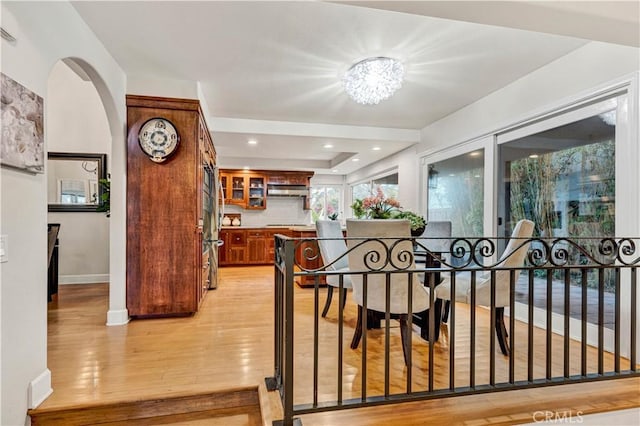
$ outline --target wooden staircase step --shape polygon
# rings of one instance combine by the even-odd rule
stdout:
[[[261,424],[258,391],[258,386],[254,387],[214,392],[210,392],[140,400],[132,400],[113,403],[91,404],[45,409],[33,409],[28,412],[33,426],[39,426],[122,425],[198,424],[217,424],[210,421],[216,418],[223,419],[227,416],[227,421],[223,421],[220,425],[235,424],[229,420],[235,417],[240,416],[246,420],[247,416]],[[187,423],[191,421],[196,423]],[[206,423],[197,423],[202,421]]]
[[[175,425],[186,426],[263,426],[260,410],[256,407],[250,406],[236,408],[212,410],[164,416],[153,417],[141,419],[112,422],[100,424],[100,426],[154,426],[158,425],[169,426]]]

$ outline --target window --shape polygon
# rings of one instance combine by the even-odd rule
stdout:
[[[505,218],[504,232],[509,233],[513,225],[519,220],[525,218],[535,222],[534,236],[549,238],[565,237],[582,239],[579,244],[597,257],[600,239],[616,235],[616,216],[625,197],[615,198],[624,183],[616,180],[617,165],[620,159],[616,159],[619,131],[619,113],[624,113],[624,108],[620,108],[619,98],[610,98],[561,115],[544,122],[536,123],[513,132],[513,136],[507,134],[498,136],[500,165],[500,193],[498,199],[500,216]],[[596,306],[598,302],[596,273],[586,271],[587,304]],[[604,300],[613,300],[615,296],[615,276],[613,271],[604,271]],[[582,250],[568,245],[566,254],[569,264],[579,264],[583,255]],[[570,271],[570,286],[582,287],[582,272]],[[553,273],[553,289],[562,288],[564,277],[561,273]],[[604,306],[604,317],[614,316],[613,302],[606,302]],[[544,286],[545,274],[535,275],[535,285]],[[592,322],[597,317],[588,312],[586,316],[587,322]],[[561,307],[553,305],[554,311],[560,315],[563,311]],[[581,316],[571,311],[571,316],[578,320]],[[519,297],[517,301],[527,303],[525,297]],[[517,288],[523,289],[526,285],[518,283]],[[610,323],[605,323],[605,328],[611,327]]]
[[[459,237],[474,237],[483,235],[484,201],[484,149],[479,149],[474,151],[429,164],[427,173],[428,207],[428,221],[452,221],[452,235]]]
[[[382,191],[386,198],[392,198],[397,199],[398,195],[398,172],[390,175],[377,179],[372,180],[372,190],[378,187],[382,188]]]
[[[342,195],[342,186],[320,185],[321,186],[314,186],[310,188],[310,202],[312,221],[314,223],[318,220],[337,219],[342,211],[341,205]]]
[[[361,200],[372,195],[379,186],[386,198],[391,198],[398,199],[398,172],[392,174],[380,177],[364,182],[356,184],[352,186],[352,201]]]
[[[506,220],[512,224],[523,218],[531,219],[536,225],[536,235],[547,237],[610,237],[615,235],[615,134],[616,110],[606,112],[554,128],[526,136],[501,145],[500,155],[503,162],[503,175],[502,198],[504,202]]]

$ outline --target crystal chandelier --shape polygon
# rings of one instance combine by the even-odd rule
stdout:
[[[382,100],[387,99],[393,95],[395,91],[401,87],[404,74],[404,68],[401,62],[394,59],[386,57],[374,57],[363,60],[352,65],[343,77],[342,81],[346,92],[358,103],[366,105],[378,104]]]

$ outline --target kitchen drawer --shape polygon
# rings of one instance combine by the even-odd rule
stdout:
[[[243,246],[246,245],[246,232],[243,230],[239,230],[235,231],[229,231],[228,238],[228,243],[230,246],[239,245]]]
[[[255,230],[248,230],[246,231],[247,235],[247,238],[267,238],[268,232],[269,231]]]

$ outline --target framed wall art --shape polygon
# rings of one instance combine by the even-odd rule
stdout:
[[[1,95],[0,99],[1,107],[2,131],[0,151],[0,165],[26,171],[32,173],[44,173],[44,133],[43,110],[43,98],[28,89],[4,74],[0,72],[1,84]]]

